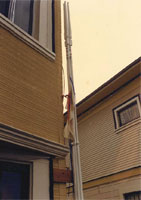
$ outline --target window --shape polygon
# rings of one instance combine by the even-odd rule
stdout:
[[[125,102],[121,105],[117,107],[113,110],[115,122],[115,127],[117,128],[121,127],[126,124],[140,117],[141,115],[141,110],[140,105],[139,96],[136,96],[134,97],[129,100]]]
[[[0,13],[1,13],[7,17],[14,23],[31,35],[36,39],[44,46],[48,48],[51,51],[55,52],[55,48],[54,41],[55,40],[54,35],[54,0],[46,0],[48,1],[40,0],[0,0]]]
[[[30,175],[30,164],[25,164],[0,161],[0,199],[29,199],[29,195]]]
[[[141,200],[141,191],[135,191],[137,192],[133,192],[124,194],[124,199],[127,200]]]
[[[50,199],[50,192],[52,188],[50,174],[50,170],[54,170],[53,169],[50,163],[50,159],[47,154],[31,149],[0,140],[0,200],[8,199],[11,200],[17,199],[19,200],[24,199],[28,200],[29,199]],[[28,143],[29,140],[26,138]]]

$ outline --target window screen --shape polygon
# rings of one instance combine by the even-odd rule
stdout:
[[[136,96],[135,96],[125,102],[113,109],[113,113],[115,122],[115,128],[117,128],[121,127],[126,124],[127,124],[132,121],[138,118],[140,118],[141,114],[140,100],[138,95]]]
[[[120,124],[120,126],[121,126],[139,117],[140,116],[138,106],[136,101],[132,103],[122,109],[118,111],[118,116]]]

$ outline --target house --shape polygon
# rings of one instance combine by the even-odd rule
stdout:
[[[61,39],[61,4],[60,0],[50,0],[46,1],[42,0],[28,0],[24,1],[2,0],[0,3],[0,199],[66,199],[66,184],[68,176],[66,170],[65,157],[68,153],[69,149],[64,143],[63,130],[64,126],[62,96],[62,62]]]
[[[118,200],[141,199],[141,111],[140,98],[141,84],[140,80],[141,70],[141,58],[139,58],[132,63],[117,74],[85,98],[77,104],[78,127],[82,170],[83,185],[84,193],[84,199],[101,200]],[[72,188],[68,188],[69,193]]]

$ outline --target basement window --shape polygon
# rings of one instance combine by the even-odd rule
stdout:
[[[136,96],[127,101],[117,107],[113,109],[113,111],[115,122],[115,128],[117,129],[135,120],[136,119],[140,118],[141,114],[141,112],[139,96]]]
[[[137,192],[133,192],[124,194],[124,199],[127,200],[141,200],[141,191],[135,191]]]

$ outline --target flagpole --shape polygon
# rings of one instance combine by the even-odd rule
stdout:
[[[72,153],[73,167],[74,185],[74,192],[75,200],[82,200],[84,199],[83,195],[82,178],[81,172],[80,155],[79,143],[78,134],[77,118],[76,107],[76,101],[74,87],[73,81],[73,77],[72,58],[72,54],[71,50],[72,42],[71,28],[70,19],[69,7],[69,3],[65,1],[64,4],[64,20],[65,38],[66,53],[67,61],[67,67],[68,85],[69,92],[71,89],[73,90],[72,94],[73,102],[73,119],[74,117],[73,130],[74,140],[72,144]],[[72,88],[70,88],[71,86]]]

